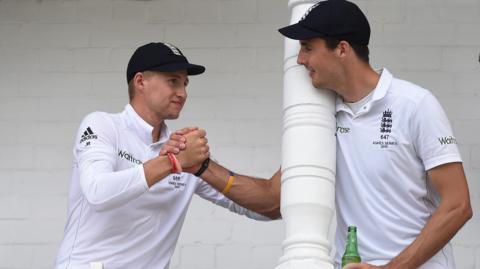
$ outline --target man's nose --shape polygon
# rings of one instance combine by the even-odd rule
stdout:
[[[186,91],[186,87],[184,86],[182,87],[181,87],[177,90],[176,95],[182,98],[186,98],[187,94]]]
[[[297,57],[297,64],[302,65],[306,65],[306,58],[302,52],[300,51]]]

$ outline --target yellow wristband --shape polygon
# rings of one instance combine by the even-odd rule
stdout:
[[[225,187],[222,192],[222,194],[224,194],[228,193],[230,189],[233,184],[235,178],[235,174],[233,172],[229,171],[229,175],[230,175],[226,186]]]

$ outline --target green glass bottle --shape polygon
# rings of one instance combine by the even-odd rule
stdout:
[[[357,235],[357,228],[354,226],[349,226],[348,229],[346,246],[344,255],[342,257],[342,268],[346,265],[350,263],[359,263],[361,262],[361,258],[358,252]]]

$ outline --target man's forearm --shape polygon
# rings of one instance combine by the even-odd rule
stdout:
[[[277,172],[270,180],[266,180],[242,175],[235,174],[235,178],[229,190],[225,195],[234,202],[248,209],[268,217],[272,219],[276,219],[280,217],[280,172]],[[226,186],[230,176],[228,170],[211,160],[207,169],[200,177],[219,191],[222,192]]]
[[[388,268],[397,268],[402,269],[417,268],[434,256],[438,251],[446,245],[471,216],[470,206],[453,207],[443,204],[441,204],[437,210],[432,216],[416,239],[403,251],[386,266]]]
[[[172,169],[172,165],[168,157],[164,156],[159,156],[155,158],[148,161],[144,163],[144,167],[145,177],[149,188],[159,181],[170,174]]]

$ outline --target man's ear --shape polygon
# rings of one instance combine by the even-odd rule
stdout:
[[[344,58],[350,53],[352,48],[351,48],[350,44],[346,41],[343,41],[343,40],[339,42],[336,49],[339,57]]]
[[[145,87],[145,77],[143,73],[141,72],[137,72],[133,78],[134,87],[139,93],[143,93],[143,91]]]

